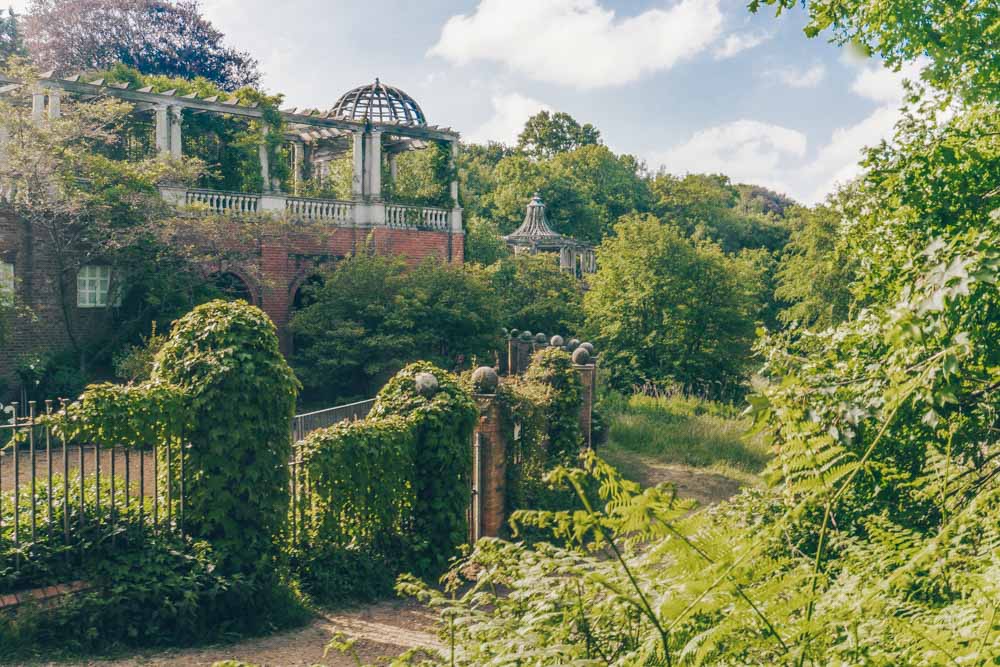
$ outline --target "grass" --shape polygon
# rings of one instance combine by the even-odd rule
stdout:
[[[608,443],[601,448],[602,455],[620,468],[625,475],[634,479],[642,477],[640,468],[651,464],[673,466],[716,473],[745,484],[759,484],[758,475],[767,464],[770,454],[760,439],[745,436],[750,425],[749,420],[740,416],[740,407],[680,395],[655,397],[636,395],[630,397],[610,396],[602,402],[609,424]]]

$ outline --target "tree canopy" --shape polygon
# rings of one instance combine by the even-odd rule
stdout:
[[[592,125],[588,123],[582,125],[566,112],[551,113],[544,109],[528,119],[523,130],[519,135],[517,147],[528,155],[537,159],[550,158],[560,153],[568,152],[584,146],[601,144],[600,132]]]
[[[260,77],[257,61],[247,53],[225,45],[223,34],[202,15],[198,0],[33,0],[24,22],[25,41],[33,61],[42,69],[55,69],[66,74],[86,70],[105,70],[122,63],[144,74],[189,78],[201,77],[229,90],[259,83]]]

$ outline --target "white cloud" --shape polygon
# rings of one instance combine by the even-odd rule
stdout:
[[[499,62],[520,73],[537,80],[583,88],[592,88],[629,83],[654,72],[669,69],[679,62],[705,50],[720,33],[723,19],[718,0],[678,0],[665,9],[650,9],[634,17],[620,18],[594,0],[482,0],[472,14],[452,16],[444,26],[439,41],[428,52],[457,64],[465,64],[480,60]]]
[[[715,51],[715,59],[720,60],[732,57],[739,53],[756,47],[771,39],[772,35],[764,33],[734,33],[727,36],[724,42]]]
[[[826,73],[825,65],[817,64],[807,69],[787,68],[776,70],[771,70],[765,73],[765,76],[772,78],[784,85],[793,88],[813,88],[817,86],[824,80]]]
[[[801,132],[780,126],[751,120],[740,120],[699,131],[684,143],[654,157],[652,161],[654,165],[663,164],[670,173],[724,173],[737,182],[761,183],[782,190],[786,189],[782,167],[787,158],[803,158],[807,149],[807,137]]]
[[[898,72],[878,65],[863,67],[851,86],[852,92],[877,102],[900,105],[905,95],[904,80],[919,80],[919,74],[924,65],[923,61],[915,61],[906,65]]]
[[[655,166],[662,164],[670,173],[722,172],[734,180],[760,184],[788,194],[806,204],[813,204],[821,201],[838,187],[859,175],[862,170],[860,163],[863,149],[890,137],[901,115],[900,107],[904,97],[903,79],[917,77],[923,63],[912,64],[897,72],[873,65],[870,60],[861,64],[849,89],[854,93],[879,104],[867,117],[855,123],[836,128],[827,142],[819,146],[813,155],[807,156],[806,136],[796,130],[752,120],[742,120],[698,131],[687,141],[669,150],[652,156],[650,162]],[[800,78],[809,79],[807,69]]]
[[[514,145],[528,118],[542,110],[552,111],[551,107],[539,101],[515,92],[511,93],[496,94],[492,98],[493,116],[477,129],[468,135],[468,140],[479,143],[485,143],[489,141],[497,141]]]

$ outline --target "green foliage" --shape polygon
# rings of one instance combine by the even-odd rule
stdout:
[[[518,148],[530,156],[539,159],[550,158],[557,154],[571,151],[583,146],[601,144],[600,132],[592,125],[588,123],[581,125],[567,113],[561,112],[552,113],[543,110],[530,117],[518,137]]]
[[[668,221],[683,229],[687,235],[697,239],[711,239],[729,253],[746,248],[765,248],[772,251],[780,250],[788,240],[788,226],[781,220],[789,200],[760,188],[754,191],[759,199],[755,203],[749,186],[734,186],[726,176],[690,174],[681,178],[660,172],[650,182],[650,188],[655,199],[653,210],[661,220]]]
[[[392,201],[414,205],[453,208],[450,190],[452,175],[450,143],[442,142],[431,142],[426,149],[414,151],[405,151],[397,156],[397,178],[393,180],[389,171],[388,160],[384,166],[383,184],[386,198]]]
[[[550,393],[544,413],[547,430],[547,447],[550,458],[554,461],[562,462],[575,459],[583,445],[583,437],[579,424],[579,413],[582,400],[582,390],[579,377],[573,366],[569,353],[557,348],[549,347],[536,352],[525,375],[525,380],[530,383],[537,383],[545,386]]]
[[[411,361],[425,358],[446,368],[455,368],[473,356],[485,357],[499,342],[500,322],[494,295],[484,275],[474,268],[449,265],[430,259],[410,269],[400,258],[359,254],[337,264],[311,296],[315,301],[293,315],[291,326],[296,338],[296,367],[308,389],[328,400],[357,395],[371,396],[387,378]]]
[[[394,577],[405,568],[409,558],[411,520],[414,513],[415,430],[412,422],[404,417],[391,416],[356,422],[346,422],[312,433],[300,446],[300,456],[310,484],[308,499],[298,506],[300,528],[292,547],[292,566],[299,572],[307,592],[326,602],[376,598],[390,593]]]
[[[426,362],[418,362],[405,367],[379,392],[369,418],[381,419],[393,415],[405,417],[413,423],[415,465],[412,480],[414,509],[412,522],[414,571],[422,576],[436,574],[442,570],[458,546],[466,542],[468,537],[467,511],[470,504],[471,438],[478,411],[471,396],[456,377]],[[428,397],[417,390],[416,376],[424,373],[432,375],[437,380],[437,391]]]
[[[287,517],[289,495],[290,426],[299,384],[280,352],[274,325],[262,311],[243,302],[214,301],[194,309],[175,324],[170,337],[157,355],[152,380],[169,384],[186,393],[186,413],[192,424],[186,438],[190,444],[184,450],[183,465],[189,473],[185,482],[188,534],[211,542],[226,573],[266,574],[273,571],[277,537],[282,533]]]
[[[8,59],[12,57],[24,57],[27,55],[20,27],[20,17],[12,10],[8,10],[5,17],[3,10],[0,10],[0,66]]]
[[[571,275],[560,270],[557,258],[549,254],[531,255],[521,254],[502,259],[487,269],[505,326],[536,332],[561,332],[578,331],[582,328],[583,313],[582,303],[583,291],[580,282]]]
[[[115,355],[113,360],[116,376],[128,382],[142,382],[149,379],[151,375],[156,355],[167,339],[166,335],[156,333],[156,325],[154,320],[150,335],[142,338],[139,344],[126,346]]]
[[[657,463],[689,466],[706,469],[739,479],[752,479],[763,470],[772,455],[761,437],[747,437],[750,421],[740,417],[741,407],[677,393],[652,396],[637,394],[626,397],[614,394],[603,398],[601,403],[610,421],[607,445],[600,450],[608,462],[617,463],[618,452],[633,453],[652,458]]]
[[[536,353],[525,375],[502,383],[498,390],[498,400],[501,407],[507,447],[506,508],[508,513],[522,509],[564,509],[569,505],[565,492],[546,483],[544,478],[554,467],[575,463],[584,444],[579,424],[579,416],[582,398],[580,381],[568,353],[555,348],[546,348]]]
[[[598,268],[584,301],[588,330],[593,332],[612,386],[623,390],[649,382],[661,384],[677,383],[688,389],[706,386],[721,392],[727,385],[741,382],[748,369],[748,356],[753,340],[760,278],[748,263],[727,256],[714,244],[690,241],[677,229],[648,215],[625,218],[616,226],[616,236],[607,238],[598,249]]]
[[[464,245],[464,260],[468,263],[476,263],[486,266],[491,265],[509,256],[509,252],[506,242],[503,238],[497,225],[490,220],[477,217],[470,217],[467,223]]]
[[[823,205],[813,209],[795,208],[790,211],[787,218],[788,224],[794,229],[791,239],[781,260],[777,276],[778,285],[774,293],[777,298],[791,304],[777,316],[785,324],[798,323],[805,327],[821,329],[840,323],[848,318],[851,305],[850,285],[857,270],[856,261],[841,247],[841,219],[835,210]]]

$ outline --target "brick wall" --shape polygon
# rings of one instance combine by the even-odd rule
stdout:
[[[337,228],[321,233],[289,233],[260,240],[245,248],[235,248],[243,258],[234,264],[232,259],[206,260],[205,273],[232,272],[244,281],[255,302],[270,316],[277,326],[283,351],[291,352],[291,338],[288,328],[292,305],[298,290],[304,282],[327,266],[368,246],[380,254],[397,254],[414,264],[430,256],[461,264],[464,258],[464,235],[447,232],[380,228],[372,230]],[[4,356],[0,356],[0,391],[3,379],[13,383],[13,372],[19,360],[29,353],[57,352],[69,348],[71,334],[82,344],[99,339],[113,326],[110,312],[103,308],[81,309],[76,306],[76,276],[63,276],[63,288],[68,308],[62,309],[57,263],[42,237],[8,210],[0,207],[0,260],[14,264],[17,299],[32,314],[14,318]]]

